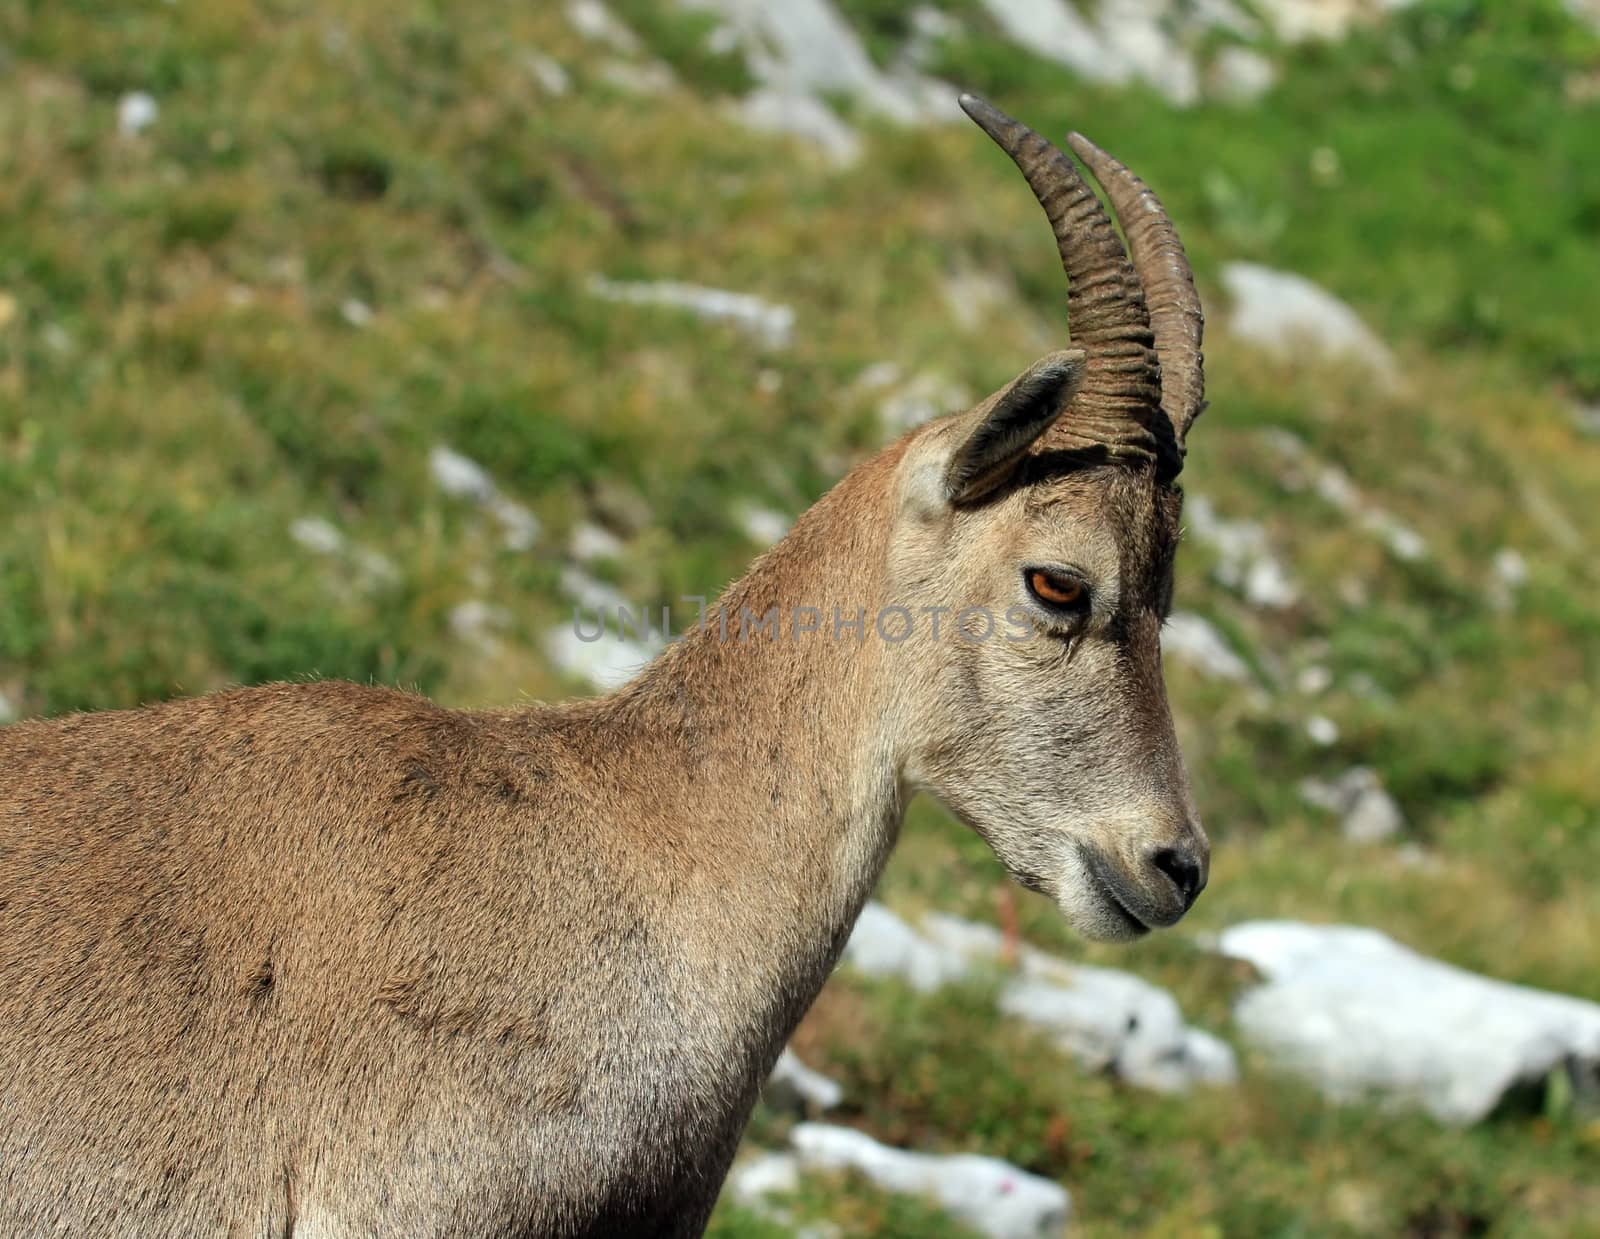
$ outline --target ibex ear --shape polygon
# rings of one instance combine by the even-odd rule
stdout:
[[[1069,404],[1083,377],[1086,355],[1082,349],[1057,351],[1044,357],[969,415],[976,421],[954,453],[944,473],[945,497],[951,504],[971,503],[987,494],[1007,479],[1028,448],[1053,424]]]

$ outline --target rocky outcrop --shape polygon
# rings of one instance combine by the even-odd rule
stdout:
[[[1284,358],[1295,358],[1308,349],[1327,358],[1357,362],[1385,382],[1393,381],[1398,371],[1390,350],[1348,305],[1303,276],[1247,262],[1232,262],[1222,268],[1222,281],[1231,303],[1227,327],[1235,337]]]
[[[1164,654],[1192,667],[1204,675],[1215,679],[1243,683],[1250,682],[1252,672],[1211,622],[1191,612],[1175,611],[1168,618],[1162,630],[1162,646]]]
[[[1283,1067],[1308,1079],[1328,1097],[1342,1101],[1366,1098],[1420,1106],[1442,1122],[1465,1125],[1485,1118],[1513,1088],[1540,1084],[1553,1072],[1567,1073],[1578,1095],[1600,1092],[1600,1004],[1495,980],[1419,955],[1373,929],[1348,926],[1318,926],[1285,921],[1260,921],[1237,925],[1220,935],[1223,954],[1250,962],[1266,979],[1238,1002],[1235,1021],[1246,1038]]]
[[[754,295],[674,281],[633,282],[615,281],[596,275],[588,282],[588,292],[604,300],[637,305],[662,306],[686,311],[706,320],[732,323],[769,348],[780,349],[788,346],[793,336],[795,314],[791,307],[766,301]]]
[[[1403,814],[1375,771],[1368,767],[1357,766],[1332,779],[1308,778],[1301,781],[1299,788],[1302,798],[1310,804],[1339,816],[1341,833],[1347,840],[1357,843],[1383,842],[1397,835],[1405,826]]]
[[[968,1154],[941,1156],[915,1153],[891,1148],[854,1129],[811,1123],[798,1125],[790,1138],[802,1169],[856,1170],[885,1191],[932,1197],[947,1211],[993,1239],[1043,1239],[1060,1235],[1070,1213],[1070,1197],[1063,1187],[998,1159]]]
[[[792,1152],[758,1154],[734,1166],[726,1188],[732,1198],[777,1220],[787,1220],[766,1202],[769,1196],[796,1191],[803,1171],[854,1171],[885,1192],[928,1198],[990,1239],[1060,1239],[1070,1212],[1070,1195],[1062,1187],[999,1159],[969,1154],[933,1155],[889,1147],[858,1130],[819,1123],[800,1123],[791,1134]]]
[[[1000,991],[1000,1012],[1040,1028],[1063,1050],[1091,1069],[1107,1070],[1136,1085],[1170,1093],[1197,1085],[1232,1083],[1238,1076],[1232,1049],[1216,1037],[1185,1024],[1177,1002],[1169,993],[1131,974],[1110,969],[1069,964],[1026,945],[1017,951],[1017,973]],[[1002,935],[995,929],[943,915],[930,915],[916,929],[879,903],[867,905],[846,948],[844,961],[868,976],[900,978],[919,990],[931,991],[999,965],[1005,953]]]
[[[820,1114],[838,1106],[843,1101],[843,1090],[837,1082],[804,1064],[792,1050],[784,1049],[763,1089],[763,1100],[769,1105],[810,1115]]]

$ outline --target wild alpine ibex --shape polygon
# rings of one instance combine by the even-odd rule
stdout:
[[[695,1236],[702,1232],[762,1079],[828,975],[895,840],[908,792],[927,788],[983,835],[1017,881],[1048,896],[1089,937],[1122,940],[1177,921],[1205,884],[1208,859],[1163,690],[1158,632],[1170,598],[1185,433],[1202,406],[1201,313],[1182,245],[1144,183],[1079,135],[1069,139],[1121,216],[1133,260],[1070,158],[979,99],[964,108],[1016,162],[1050,218],[1068,276],[1072,349],[1049,354],[975,409],[917,429],[853,471],[723,595],[724,614],[821,611],[821,631],[738,640],[708,618],[614,695],[578,703],[474,713],[442,709],[419,697],[340,682],[285,684],[0,729],[0,1231],[9,1236]]]

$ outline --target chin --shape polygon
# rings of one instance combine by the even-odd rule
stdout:
[[[1061,869],[1053,885],[1054,900],[1060,912],[1077,933],[1090,941],[1113,943],[1131,942],[1148,934],[1151,929],[1120,904],[1094,875],[1076,852],[1072,851],[1062,858]]]

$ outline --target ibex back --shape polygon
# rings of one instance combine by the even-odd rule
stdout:
[[[1200,311],[1182,248],[1156,199],[1117,162],[1072,137],[1123,219],[1133,260],[1071,160],[1027,129],[970,96],[962,105],[1016,161],[1052,221],[1069,279],[1072,350],[1050,354],[977,408],[913,432],[849,474],[720,600],[723,614],[777,618],[757,635],[705,622],[609,698],[478,714],[442,709],[417,696],[341,683],[278,684],[130,711],[22,724],[0,731],[0,1228],[9,1236],[691,1236],[701,1234],[764,1074],[829,973],[894,841],[908,793],[926,788],[981,833],[1018,881],[1049,896],[1087,936],[1120,940],[1178,920],[1205,883],[1207,860],[1161,681],[1158,629],[1170,598],[1184,436],[1201,406]]]

